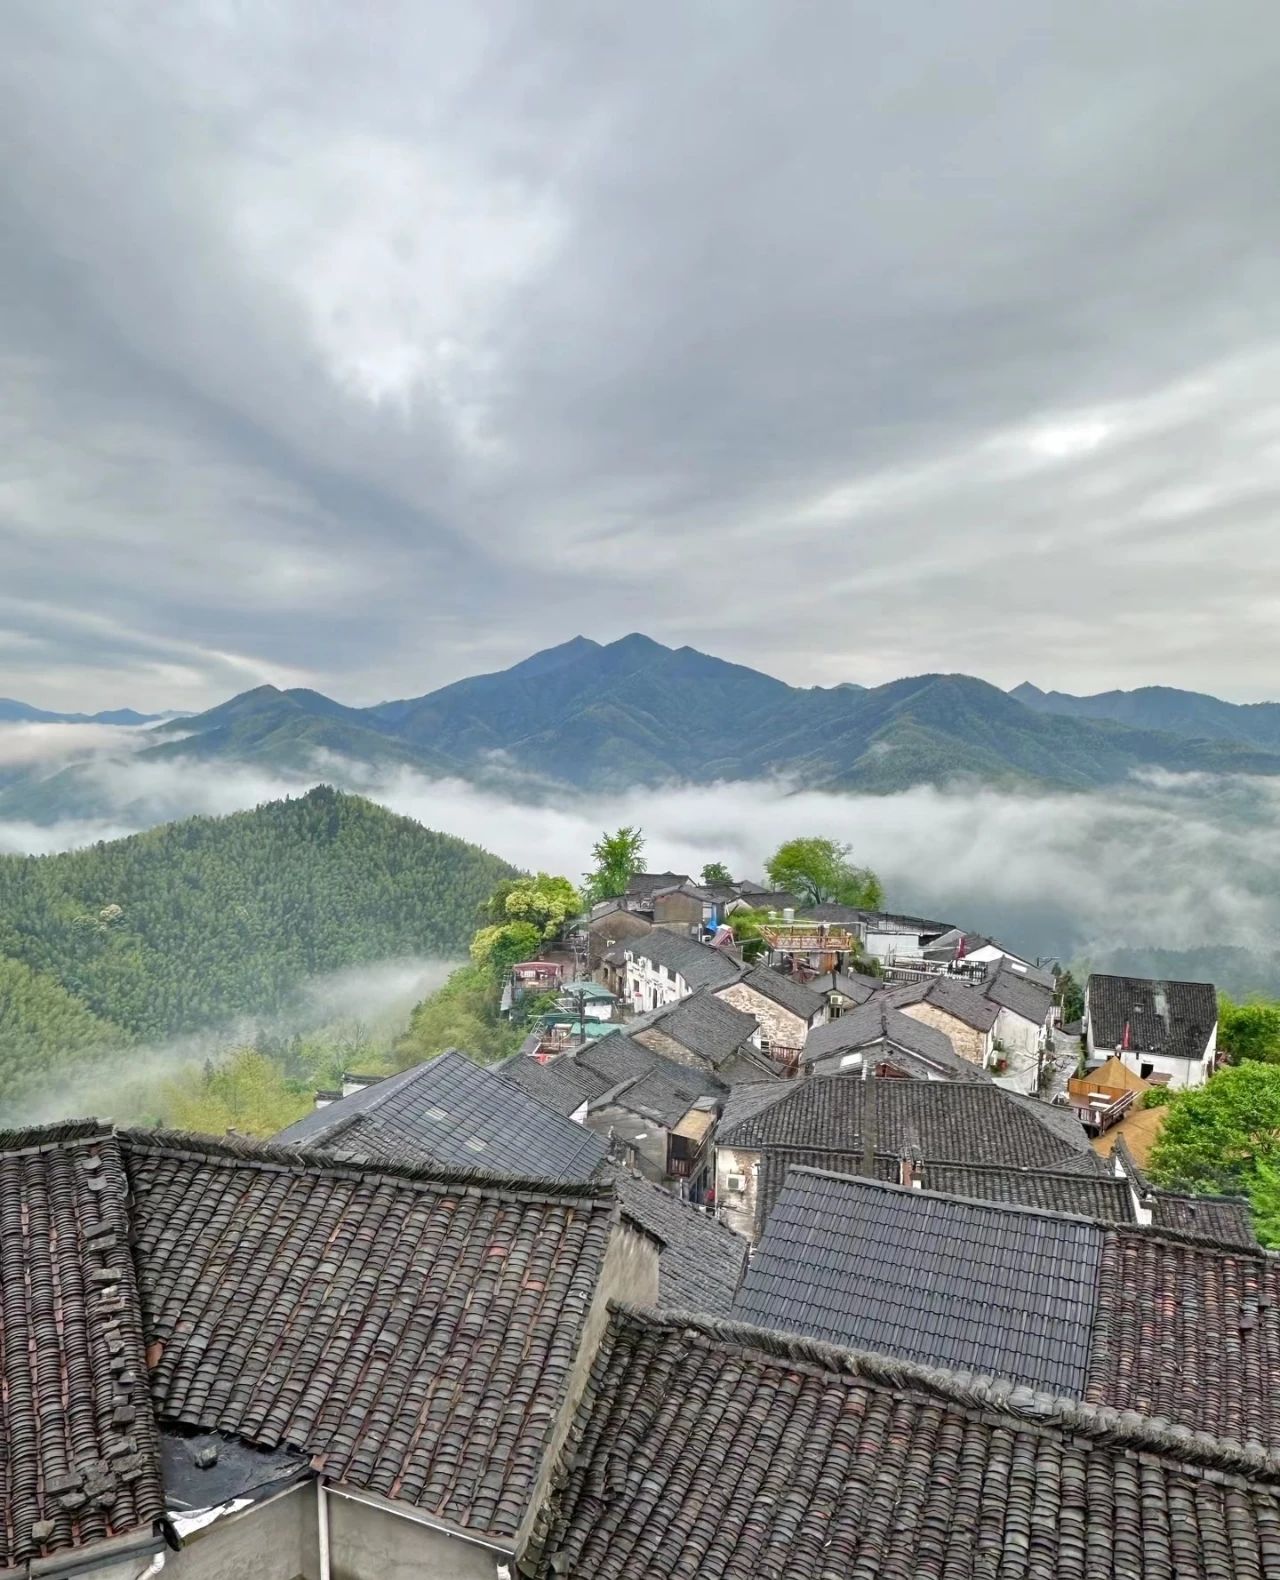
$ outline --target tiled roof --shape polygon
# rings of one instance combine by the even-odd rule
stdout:
[[[1246,1199],[1223,1196],[1185,1196],[1157,1190],[1151,1197],[1152,1222],[1159,1226],[1209,1238],[1221,1244],[1249,1247],[1258,1244],[1249,1204]]]
[[[773,1207],[784,1186],[788,1173],[795,1168],[807,1168],[838,1174],[856,1176],[862,1172],[863,1154],[845,1151],[802,1148],[771,1148],[762,1154],[756,1181],[755,1235],[757,1239],[763,1232]],[[892,1183],[899,1183],[902,1160],[896,1155],[878,1152],[872,1159],[875,1178]]]
[[[915,1169],[923,1189],[976,1199],[991,1200],[1120,1223],[1136,1222],[1133,1194],[1124,1179],[1059,1170],[1033,1170],[948,1162],[925,1161]]]
[[[1046,1025],[1053,1004],[1053,993],[1052,989],[1016,971],[1004,963],[984,981],[982,990],[987,999],[1038,1026]]]
[[[718,988],[737,980],[745,973],[742,963],[731,956],[687,936],[656,927],[644,937],[625,941],[625,949],[636,960],[648,960],[653,966],[666,965],[670,973],[681,975],[691,991],[701,987]]]
[[[758,966],[747,973],[742,979],[743,985],[769,999],[809,1023],[823,1008],[825,1002],[819,993],[802,983],[766,966]]]
[[[736,1089],[724,1108],[716,1142],[745,1150],[763,1150],[775,1146],[858,1151],[863,1144],[862,1127],[867,1088],[876,1088],[876,1151],[1022,1167],[1061,1166],[1062,1160],[1089,1151],[1083,1128],[1064,1111],[1032,1100],[1022,1100],[993,1084],[891,1079],[862,1080],[814,1077],[785,1083],[781,1092],[749,1086]]]
[[[612,1082],[579,1064],[574,1054],[566,1053],[542,1062],[531,1054],[520,1052],[492,1067],[494,1074],[511,1082],[547,1107],[566,1117],[574,1113],[585,1103],[608,1089]]]
[[[886,990],[886,996],[893,1005],[900,1008],[925,1002],[974,1029],[986,1032],[994,1026],[1000,1007],[984,997],[981,991],[943,974],[924,981],[910,983]]]
[[[645,1030],[654,1029],[673,1039],[714,1067],[729,1060],[759,1029],[755,1017],[718,998],[703,988],[684,998],[633,1019],[627,1025],[627,1034],[632,1037]]]
[[[626,1037],[615,1036],[577,1054],[577,1060],[596,1074],[609,1078],[613,1084],[600,1096],[592,1100],[591,1109],[619,1106],[657,1121],[665,1127],[671,1127],[701,1099],[710,1099],[717,1105],[725,1098],[727,1090],[710,1072],[676,1062]]]
[[[1095,1280],[1104,1242],[1101,1227],[1084,1220],[953,1198],[875,1181],[795,1169],[773,1207],[733,1310],[744,1321],[947,1369],[1006,1377],[1039,1390],[1081,1398],[1086,1380]]]
[[[615,1308],[557,1477],[520,1571],[531,1580],[991,1580],[1256,1580],[1276,1574],[1280,1503],[1274,1489],[1275,1464],[1224,1445],[1180,1438],[1164,1425],[970,1377],[965,1378],[730,1324]]]
[[[320,1154],[158,1132],[131,1132],[121,1137],[132,1198],[132,1220],[154,1409],[165,1424],[226,1433],[261,1448],[296,1447],[331,1479],[400,1501],[476,1534],[512,1537],[527,1510],[568,1381],[618,1207],[611,1184],[532,1183],[386,1166],[374,1168]]]
[[[158,1444],[147,1393],[142,1318],[129,1243],[128,1186],[117,1141],[107,1127],[89,1121],[30,1131],[0,1133],[0,1553],[0,1571],[108,1541],[124,1549],[154,1547],[153,1525],[165,1513]]]
[[[892,1005],[883,994],[810,1031],[802,1052],[802,1063],[808,1064],[841,1052],[858,1050],[880,1043],[887,1043],[913,1054],[956,1079],[989,1083],[991,1077],[979,1066],[957,1054],[949,1037],[937,1028],[906,1015]]]
[[[278,1144],[304,1144],[355,1157],[432,1159],[445,1167],[473,1168],[499,1174],[521,1174],[548,1179],[584,1179],[590,1177],[606,1157],[607,1147],[602,1139],[463,1054],[452,1050],[309,1115],[274,1138]]]
[[[881,979],[861,973],[832,971],[820,975],[808,981],[806,985],[813,991],[825,996],[835,991],[859,1005],[885,989]]]
[[[1255,1248],[1223,1247],[1184,1238],[1171,1229],[1127,1229],[1109,1233],[1101,1267],[1087,1401],[1164,1417],[1187,1428],[1280,1451],[1280,1261]]]
[[[746,1262],[747,1241],[709,1215],[660,1186],[630,1174],[620,1173],[615,1182],[624,1210],[661,1242],[659,1304],[663,1307],[723,1316],[728,1314]]]
[[[1087,987],[1088,1016],[1095,1046],[1102,1048],[1120,1047],[1128,1025],[1132,1052],[1200,1060],[1217,1019],[1216,990],[1212,984],[1144,979],[1095,974],[1089,977]]]
[[[628,897],[643,897],[648,896],[659,890],[676,887],[694,882],[690,875],[671,872],[655,873],[633,873],[628,883],[626,893]]]

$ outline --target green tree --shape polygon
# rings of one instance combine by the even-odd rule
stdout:
[[[1163,1125],[1150,1151],[1148,1171],[1157,1184],[1175,1189],[1251,1193],[1258,1181],[1258,1167],[1280,1168],[1280,1067],[1255,1060],[1221,1071],[1203,1086],[1173,1093]]]
[[[220,1135],[231,1129],[255,1136],[269,1136],[300,1118],[312,1107],[313,1097],[287,1082],[278,1064],[253,1047],[236,1048],[221,1064],[208,1063],[160,1084],[158,1105],[163,1122],[176,1128]]]
[[[765,864],[769,877],[775,888],[793,893],[808,906],[832,902],[858,908],[879,909],[883,902],[883,887],[874,872],[851,862],[849,845],[824,837],[799,837],[785,842]]]
[[[542,941],[542,936],[538,927],[526,920],[480,929],[473,937],[469,950],[472,963],[499,980],[516,963],[536,956]]]
[[[529,923],[538,928],[543,939],[553,939],[562,934],[568,922],[580,913],[583,907],[583,898],[576,886],[567,878],[540,872],[534,876],[522,878],[507,886],[503,902],[503,915],[492,919]]]
[[[731,884],[733,880],[729,868],[723,862],[711,862],[704,865],[701,870],[701,880],[704,885],[720,885]]]
[[[1233,1065],[1249,1060],[1280,1063],[1280,1004],[1259,999],[1236,1003],[1224,994],[1219,996],[1219,1045]]]
[[[592,848],[592,857],[596,864],[594,869],[585,875],[587,895],[593,904],[625,894],[632,877],[640,868],[644,847],[643,831],[639,828],[623,826],[612,834],[605,832]]]
[[[1082,1019],[1084,1010],[1084,991],[1070,969],[1057,972],[1057,992],[1061,1009],[1062,1021],[1064,1025],[1074,1023]]]
[[[496,988],[489,969],[468,964],[454,971],[440,989],[420,1002],[413,1011],[407,1031],[395,1044],[394,1063],[401,1070],[452,1047],[482,1062],[494,1061],[516,1051],[523,1032],[498,1018]]]
[[[1261,1244],[1274,1249],[1280,1245],[1280,1166],[1271,1161],[1259,1160],[1255,1165],[1252,1184],[1249,1193],[1255,1229]]]

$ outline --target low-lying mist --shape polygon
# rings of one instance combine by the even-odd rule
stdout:
[[[246,1016],[171,1040],[103,1052],[76,1068],[69,1082],[36,1098],[20,1100],[0,1117],[0,1125],[41,1124],[69,1117],[93,1115],[123,1123],[148,1122],[164,1117],[156,1105],[164,1084],[209,1064],[218,1065],[234,1050],[324,1031],[339,1048],[346,1038],[354,1049],[388,1049],[407,1023],[412,1007],[440,986],[458,962],[431,958],[396,958],[316,977],[300,983],[287,1010],[274,1015]]]
[[[643,827],[650,867],[696,872],[707,860],[722,860],[741,875],[760,875],[767,854],[788,835],[823,832],[849,842],[856,857],[880,873],[891,908],[932,916],[993,935],[1034,954],[1103,967],[1161,969],[1153,952],[1182,952],[1234,992],[1280,988],[1274,941],[1280,921],[1280,782],[1267,778],[1147,775],[1111,792],[1087,794],[1014,792],[970,786],[922,787],[889,796],[816,794],[785,782],[731,783],[521,801],[457,781],[431,781],[408,769],[380,775],[338,759],[318,761],[311,776],[125,758],[91,763],[100,818],[43,826],[0,822],[0,850],[52,851],[194,813],[224,813],[307,788],[321,779],[358,791],[430,827],[464,837],[524,867],[581,874],[600,831],[626,823]]]

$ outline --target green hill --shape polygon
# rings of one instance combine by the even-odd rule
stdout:
[[[62,1050],[67,1066],[101,1040],[155,1040],[207,1027],[234,1015],[277,1011],[306,977],[398,956],[460,954],[470,936],[479,904],[511,869],[506,863],[460,840],[429,831],[362,799],[321,786],[307,794],[220,819],[194,818],[136,836],[54,856],[0,858],[0,1100],[48,1076],[55,1051]]]

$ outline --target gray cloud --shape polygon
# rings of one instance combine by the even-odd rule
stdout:
[[[380,6],[376,25],[348,6],[19,2],[6,9],[0,81],[6,247],[1,259],[0,689],[52,706],[196,706],[266,678],[313,683],[355,702],[410,692],[513,659],[575,629],[607,639],[635,626],[806,681],[879,680],[935,667],[1079,688],[1167,680],[1244,698],[1267,693],[1278,577],[1280,334],[1273,270],[1280,232],[1270,173],[1280,32],[1263,0],[1153,17],[1143,4],[996,3],[887,14],[882,6],[650,6],[605,13],[578,5]]]

